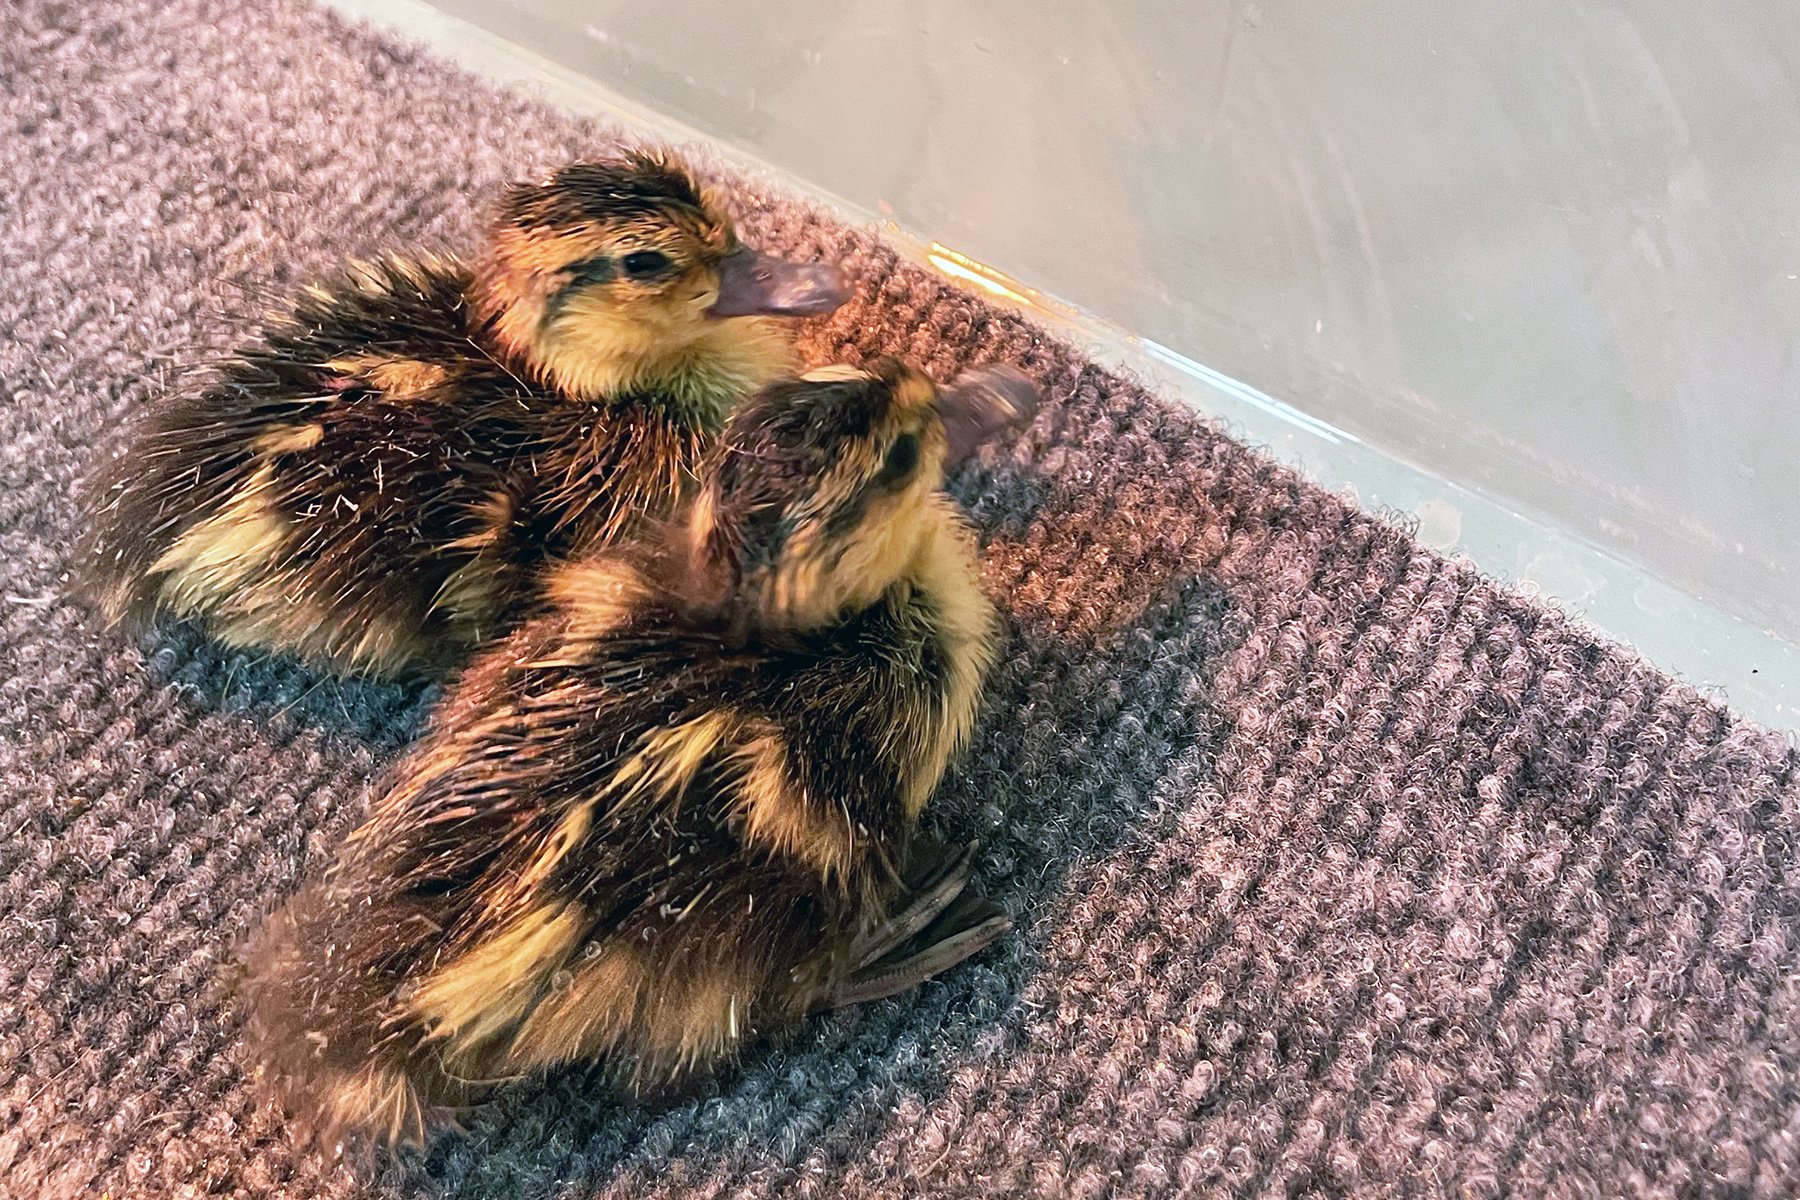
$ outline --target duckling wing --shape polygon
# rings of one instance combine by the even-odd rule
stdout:
[[[335,967],[357,981],[379,980],[380,996],[364,999],[360,1040],[341,1030],[334,1041],[375,1046],[367,1027],[379,1023],[408,1076],[432,1069],[415,1061],[424,1045],[455,1079],[505,1077],[553,1062],[612,1055],[645,1085],[716,1060],[771,1017],[761,1010],[774,972],[793,961],[788,948],[820,942],[822,913],[810,890],[779,861],[744,854],[728,823],[734,730],[718,703],[717,681],[734,670],[714,645],[661,646],[636,660],[633,683],[615,687],[566,662],[545,664],[560,647],[525,630],[470,668],[427,737],[402,761],[367,823],[349,840],[329,882],[340,902],[309,907],[285,940],[296,945],[332,945],[352,956]],[[626,673],[615,656],[605,673]]]
[[[450,265],[421,266],[389,260],[304,296],[292,314],[218,366],[209,387],[167,398],[150,413],[133,449],[110,464],[91,489],[92,531],[83,556],[87,588],[110,618],[144,620],[160,612],[206,619],[227,642],[300,653],[334,667],[394,674],[441,642],[478,635],[506,582],[468,564],[505,555],[485,550],[509,531],[515,498],[505,483],[507,464],[528,440],[517,417],[530,393],[470,340],[463,310],[467,273]]]

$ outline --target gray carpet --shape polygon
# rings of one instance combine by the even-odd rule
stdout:
[[[0,8],[0,1182],[6,1197],[123,1196],[1780,1196],[1800,1189],[1795,753],[1779,738],[1249,453],[1200,421],[908,267],[870,238],[771,195],[746,195],[747,232],[767,247],[842,256],[861,283],[862,298],[808,336],[819,359],[902,352],[944,376],[977,354],[1021,361],[1053,382],[1054,402],[1019,444],[988,451],[953,482],[976,516],[1012,638],[969,759],[948,783],[935,819],[985,839],[982,876],[1019,918],[1003,947],[906,997],[825,1019],[670,1108],[621,1107],[577,1071],[510,1093],[460,1139],[361,1175],[292,1149],[276,1116],[249,1101],[237,1056],[237,1017],[213,990],[214,968],[257,913],[318,866],[431,696],[319,679],[290,664],[236,657],[180,628],[128,645],[58,598],[78,478],[129,416],[223,336],[214,313],[247,310],[340,257],[387,241],[465,243],[490,185],[603,146],[605,134],[294,3],[16,2]]]

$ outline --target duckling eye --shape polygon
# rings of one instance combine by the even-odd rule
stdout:
[[[910,477],[918,465],[919,457],[919,441],[915,434],[908,433],[896,438],[886,454],[879,477],[883,483],[898,483]]]
[[[627,254],[620,261],[627,275],[636,278],[642,278],[654,275],[666,269],[671,262],[667,255],[655,250],[644,250]]]

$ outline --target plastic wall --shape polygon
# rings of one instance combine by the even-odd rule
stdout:
[[[1697,596],[1800,642],[1800,490],[1791,481],[1800,432],[1800,4],[1779,0],[1709,5],[1671,3],[1150,0],[1081,5],[873,0],[778,5],[767,0],[432,0],[436,4],[1033,285],[1260,388],[1399,456],[1597,542]]]

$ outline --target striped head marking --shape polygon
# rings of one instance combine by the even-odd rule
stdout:
[[[764,618],[799,627],[813,626],[873,602],[911,566],[936,516],[936,500],[942,481],[946,442],[934,384],[922,374],[893,360],[881,360],[865,372],[836,367],[769,386],[738,409],[728,422],[693,518],[693,534],[736,567],[736,572]]]
[[[830,312],[848,295],[836,268],[775,260],[742,247],[718,189],[700,186],[690,171],[670,156],[633,152],[610,160],[570,164],[538,183],[513,186],[505,195],[477,287],[477,307],[507,347],[569,394],[592,396],[630,388],[658,364],[715,335],[727,318]]]

